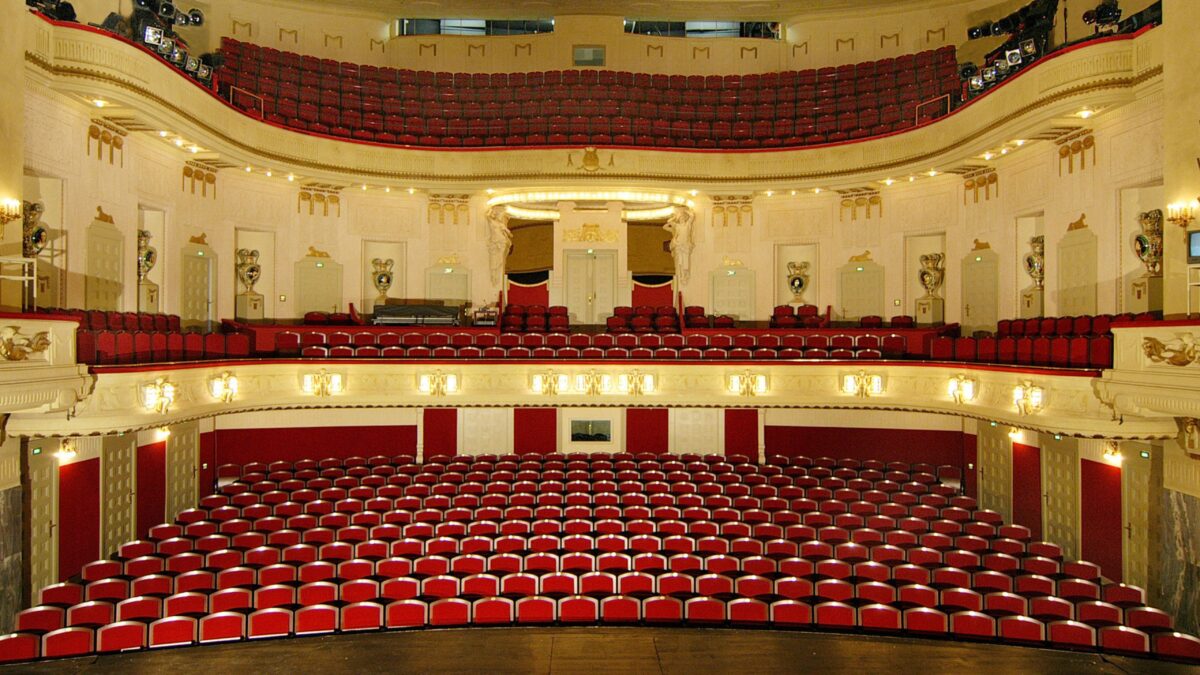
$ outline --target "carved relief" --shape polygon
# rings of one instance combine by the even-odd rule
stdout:
[[[792,56],[795,57],[798,50],[803,50],[804,55],[808,56],[809,52],[809,45],[807,41],[792,45]]]
[[[711,58],[711,51],[709,47],[693,47],[692,53],[692,57],[695,61],[700,55],[703,55],[705,59]]]
[[[49,331],[39,331],[32,336],[22,335],[19,326],[6,326],[0,329],[0,359],[7,361],[28,361],[33,354],[44,354],[50,345]]]
[[[857,220],[860,209],[864,210],[866,219],[871,219],[873,210],[877,210],[878,214],[881,218],[883,214],[882,203],[882,198],[879,192],[874,190],[847,190],[838,192],[844,196],[840,203],[839,221],[844,221],[847,213],[849,213],[851,222]]]
[[[336,191],[322,190],[314,188],[303,188],[298,192],[297,213],[302,213],[303,204],[308,204],[308,216],[316,215],[317,205],[321,206],[321,215],[325,217],[329,216],[331,206],[336,208],[335,217],[341,217],[340,196]]]
[[[900,32],[895,33],[890,35],[882,34],[879,36],[880,46],[881,49],[885,48],[886,44],[890,41],[893,47],[899,47],[900,43]]]
[[[855,262],[872,262],[872,255],[870,251],[866,250],[862,254],[850,256],[848,262],[854,263]]]
[[[532,56],[532,43],[521,43],[514,45],[514,57],[520,55],[523,51],[526,56]]]
[[[280,27],[278,30],[278,42],[283,43],[285,37],[291,37],[292,41],[292,44],[298,44],[298,29],[287,29]]]
[[[847,47],[847,51],[853,52],[855,49],[855,38],[851,37],[846,39],[838,38],[835,39],[835,52],[841,52],[843,47]]]
[[[201,163],[188,161],[182,169],[181,184],[181,191],[188,192],[190,183],[190,194],[195,195],[197,186],[200,185],[200,196],[207,197],[211,185],[212,198],[216,200],[216,169]]]
[[[1096,145],[1094,137],[1091,131],[1086,129],[1075,132],[1057,140],[1059,161],[1059,175],[1063,176],[1063,162],[1067,162],[1068,174],[1074,174],[1076,158],[1078,154],[1079,171],[1085,170],[1087,165],[1088,150],[1091,150],[1091,163],[1094,168],[1096,161]]]
[[[253,37],[254,31],[254,27],[253,22],[249,21],[242,22],[231,18],[231,35],[235,36],[239,35],[239,29],[246,31],[244,34],[247,37]]]
[[[754,59],[758,58],[758,47],[741,47],[740,52],[740,58],[745,59],[749,53]]]
[[[328,47],[335,44],[338,49],[343,48],[343,36],[337,35],[323,34],[324,46]]]
[[[1165,363],[1173,366],[1184,367],[1200,361],[1200,347],[1191,333],[1186,333],[1165,342],[1153,337],[1144,337],[1143,342],[1143,351],[1148,360],[1153,363]]]
[[[604,169],[603,165],[610,167],[614,166],[615,157],[615,153],[608,152],[607,162],[603,162],[599,151],[594,146],[589,146],[584,148],[578,163],[578,169],[589,172],[596,172]],[[567,156],[567,167],[575,167],[575,151],[570,151]]]
[[[448,224],[459,225],[470,225],[469,195],[462,194],[458,195],[452,194],[434,194],[430,196],[427,208],[427,216],[429,224],[444,225]]]
[[[1087,215],[1082,213],[1079,219],[1068,224],[1067,232],[1078,230],[1087,229],[1087,225],[1085,221]]]
[[[424,56],[427,50],[428,50],[431,56],[437,57],[437,43],[418,43],[418,56]]]
[[[747,195],[743,196],[737,195],[731,196],[716,196],[712,198],[713,206],[713,226],[727,227],[733,225],[740,227],[744,225],[752,227],[754,223],[753,204],[753,195]]]
[[[657,46],[653,45],[646,45],[646,56],[649,57],[652,53],[657,52],[657,54],[660,58],[663,57],[664,53],[663,47],[660,45]]]
[[[307,257],[318,258],[331,258],[330,254],[326,251],[320,250],[310,245],[306,254]]]
[[[563,241],[568,242],[578,242],[583,243],[594,242],[598,243],[602,242],[606,242],[610,243],[618,240],[618,233],[613,230],[601,229],[600,224],[584,223],[577,229],[563,231]]]
[[[468,58],[478,55],[480,57],[486,57],[486,44],[467,44],[467,54]]]
[[[945,43],[946,39],[946,27],[942,27],[937,29],[930,29],[926,30],[925,39],[927,44],[933,44],[935,35],[938,39],[937,44]]]
[[[108,163],[112,166],[115,162],[116,154],[120,152],[120,166],[123,167],[123,159],[124,137],[128,134],[125,130],[104,120],[92,120],[87,133],[87,153],[90,158],[94,140],[96,149],[98,162],[105,158],[105,148],[107,147]]]
[[[972,204],[979,204],[980,190],[984,191],[984,201],[991,201],[993,186],[995,190],[995,196],[999,198],[1000,194],[998,175],[994,169],[989,168],[965,174],[963,198],[963,205],[967,204],[967,194],[971,193],[973,197]]]

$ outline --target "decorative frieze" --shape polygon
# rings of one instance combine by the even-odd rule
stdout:
[[[211,197],[215,200],[217,196],[216,182],[218,169],[202,162],[187,161],[182,169],[181,184],[181,191],[193,195],[197,195],[197,187],[199,187],[199,193],[201,197],[208,197],[211,191]]]
[[[120,162],[119,166],[123,167],[123,152],[127,131],[119,126],[106,120],[93,119],[87,130],[87,154],[90,159],[94,146],[97,161],[103,161],[107,155],[108,165],[114,165],[118,154],[120,155]]]
[[[1000,190],[997,172],[992,168],[986,168],[964,174],[963,205],[968,204],[968,194],[972,195],[972,204],[978,204],[980,200],[980,191],[983,191],[984,201],[990,201],[994,189],[996,198],[1000,197]]]
[[[470,225],[470,214],[469,205],[470,195],[464,194],[431,194],[427,205],[427,218],[430,225]]]
[[[837,191],[843,196],[840,203],[839,218],[840,223],[845,220],[848,213],[850,221],[857,221],[860,211],[864,213],[866,219],[871,219],[874,210],[876,216],[882,217],[883,211],[882,198],[878,190],[862,188]]]
[[[753,195],[712,196],[712,208],[713,227],[746,226],[753,226],[754,222],[753,203]]]

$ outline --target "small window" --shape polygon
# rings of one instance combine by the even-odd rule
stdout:
[[[605,55],[606,51],[605,46],[593,45],[575,45],[573,48],[573,64],[577,67],[602,67],[606,65]]]
[[[611,421],[607,420],[571,420],[571,442],[591,442],[606,443],[612,440]]]

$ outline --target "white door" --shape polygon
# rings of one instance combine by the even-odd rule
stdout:
[[[712,306],[711,311],[717,315],[724,315],[743,320],[752,320],[755,315],[755,274],[753,270],[725,267],[713,271],[710,275]]]
[[[843,319],[857,319],[864,316],[875,315],[882,316],[884,312],[884,269],[873,261],[851,262],[839,269],[839,295],[841,315]]]
[[[1058,266],[1059,293],[1057,314],[1061,316],[1087,315],[1096,314],[1098,273],[1097,249],[1098,245],[1097,237],[1088,229],[1071,230],[1063,238],[1059,245]]]
[[[1148,580],[1149,558],[1149,516],[1151,493],[1150,459],[1140,456],[1143,451],[1154,452],[1148,444],[1134,443],[1123,443],[1123,451],[1126,458],[1122,466],[1123,495],[1122,499],[1124,527],[1123,546],[1123,583],[1145,587]]]
[[[615,305],[616,285],[616,252],[611,250],[590,250],[572,250],[564,252],[564,294],[569,313],[573,324],[599,324],[612,314]]]
[[[124,249],[124,238],[113,224],[95,220],[89,227],[87,237],[87,251],[85,283],[85,309],[110,310],[120,310],[123,288],[122,277]]]
[[[337,312],[341,310],[342,302],[342,265],[327,258],[306,257],[295,264],[295,277],[297,300],[297,312],[302,315],[308,312]]]
[[[212,320],[212,307],[213,257],[207,250],[199,248],[190,248],[185,250],[182,258],[181,291],[181,323],[184,328],[198,327],[206,330]]]
[[[982,507],[1000,513],[1004,521],[1011,522],[1011,491],[1012,469],[1011,442],[999,427],[986,426],[981,428],[978,437],[979,502]]]
[[[171,521],[179,512],[193,507],[198,503],[197,492],[197,473],[199,441],[198,423],[191,422],[173,426],[166,445],[166,508],[165,521]]]
[[[36,591],[58,581],[58,462],[54,454],[58,447],[57,442],[48,440],[29,442],[31,555],[30,563],[32,588]]]
[[[115,551],[124,543],[134,539],[135,529],[134,517],[136,433],[119,436],[108,436],[103,439],[101,458],[102,481],[101,486],[101,554],[107,555]]]
[[[1060,545],[1066,557],[1073,559],[1078,556],[1079,540],[1079,473],[1078,440],[1065,438],[1055,442],[1052,437],[1041,436],[1041,480],[1043,495],[1043,539]]]
[[[962,322],[965,335],[977,330],[994,330],[997,323],[998,271],[998,255],[990,249],[969,252],[962,262],[962,289],[963,305]]]

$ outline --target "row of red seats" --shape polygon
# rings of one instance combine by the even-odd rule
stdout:
[[[81,329],[76,332],[77,361],[90,365],[132,364],[205,359],[243,358],[250,356],[250,335],[243,334],[159,332],[137,332]]]
[[[1161,319],[1161,312],[1146,312],[1141,314],[1127,313],[1115,315],[1106,314],[1091,316],[1083,315],[1079,316],[1047,317],[1024,319],[1006,319],[998,322],[996,333],[996,337],[1021,336],[1035,337],[1040,336],[1050,337],[1061,336],[1103,336],[1111,333],[1111,324],[1115,321],[1152,321]]]
[[[80,328],[95,330],[102,330],[158,332],[178,332],[182,329],[179,315],[141,312],[129,312],[52,308],[37,308],[36,313],[43,314],[65,315],[80,320]]]
[[[702,596],[686,600],[660,595],[643,598],[619,595],[598,599],[586,595],[562,597],[532,596],[515,600],[503,597],[400,600],[386,603],[315,604],[294,609],[277,607],[245,612],[227,611],[191,616],[173,616],[146,623],[139,621],[116,622],[97,628],[64,628],[43,635],[20,633],[0,638],[0,660],[13,661],[127,651],[147,648],[218,643],[247,639],[431,627],[570,624],[659,624],[765,626],[892,634],[900,632],[923,637],[945,637],[1075,649],[1095,649],[1121,654],[1146,655],[1193,662],[1200,658],[1200,639],[1172,631],[1151,634],[1125,626],[1094,627],[1068,620],[1044,622],[1028,617],[1015,615],[996,617],[973,611],[948,612],[926,607],[901,608],[885,604],[853,605],[835,600],[811,604],[792,599],[767,603],[750,597],[727,600]]]
[[[522,305],[507,304],[501,315],[499,324],[502,330],[509,332],[531,331],[536,332],[544,332],[548,330],[555,332],[567,332],[570,327],[570,322],[568,308],[564,306]]]
[[[935,360],[1011,364],[1038,366],[1103,369],[1111,368],[1113,363],[1113,341],[1110,334],[1093,337],[1082,336],[1032,337],[937,337],[932,340],[930,348],[930,358]]]
[[[641,359],[688,360],[833,359],[882,359],[883,353],[875,349],[852,350],[848,349],[827,350],[811,348],[803,350],[786,348],[778,350],[763,348],[753,350],[738,348],[729,349],[665,348],[652,349],[639,347],[631,349],[615,347],[604,349],[598,347],[578,348],[526,347],[465,347],[457,349],[452,347],[355,347],[345,346],[328,348],[317,345],[302,348],[300,355],[307,358],[399,358],[538,359]]]
[[[955,50],[952,46],[868,62],[816,69],[743,75],[686,76],[591,69],[521,73],[455,73],[443,71],[418,71],[341,62],[272,49],[236,40],[230,37],[222,37],[221,50],[229,58],[238,58],[267,71],[291,68],[312,75],[336,77],[338,82],[361,84],[374,82],[424,85],[463,89],[491,90],[530,85],[557,84],[609,85],[614,84],[644,88],[683,90],[773,89],[802,85],[872,79],[933,66],[942,67],[953,61]]]

